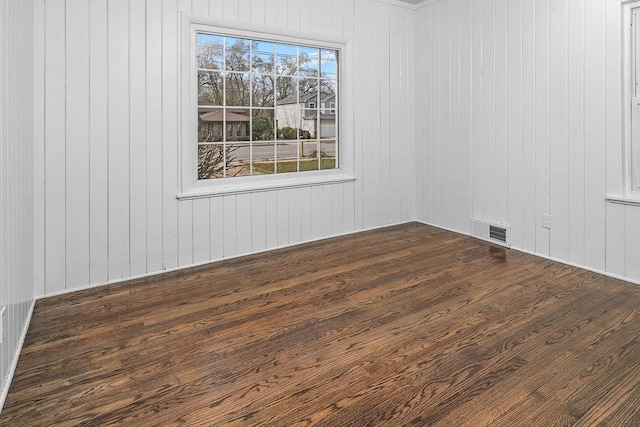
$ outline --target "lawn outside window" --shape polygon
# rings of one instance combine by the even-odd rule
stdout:
[[[177,198],[203,197],[223,193],[232,193],[353,180],[353,142],[348,130],[349,96],[344,83],[347,71],[348,41],[292,33],[261,26],[233,23],[231,28],[226,22],[184,14],[183,23],[181,106],[181,190]]]

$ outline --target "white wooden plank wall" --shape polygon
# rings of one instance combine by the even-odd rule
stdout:
[[[9,374],[19,355],[19,343],[26,326],[33,297],[33,234],[34,230],[33,215],[33,133],[34,129],[33,114],[33,3],[20,0],[3,0],[0,4],[0,306],[8,307],[3,319],[2,344],[0,348],[0,409],[8,390]]]
[[[444,0],[418,8],[416,15],[418,90],[415,107],[420,120],[417,124],[416,175],[418,218],[425,222],[469,233],[470,215],[511,224],[512,246],[545,256],[640,281],[640,208],[604,202],[607,194],[620,194],[622,184],[620,30],[620,2],[596,0]],[[541,217],[543,213],[552,215],[552,229],[542,228]]]
[[[35,97],[35,181],[47,184],[36,190],[35,205],[36,224],[35,295],[49,295],[151,273],[415,219],[415,111],[414,10],[408,6],[365,0],[124,0],[38,0],[35,12],[42,22],[34,30],[39,47],[36,52]],[[181,12],[186,12],[353,39],[353,69],[349,71],[347,88],[354,100],[353,119],[344,125],[356,151],[356,182],[181,201],[176,200],[178,167],[178,21]]]

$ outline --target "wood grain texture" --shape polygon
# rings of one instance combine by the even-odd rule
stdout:
[[[592,425],[597,422],[625,425],[637,419],[640,396],[640,287],[528,255],[495,247],[482,241],[416,223],[411,223],[215,263],[210,265],[38,301],[34,316],[0,423],[19,426],[66,425],[440,425],[444,426],[483,425]]]

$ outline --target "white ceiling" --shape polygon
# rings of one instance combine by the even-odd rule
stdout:
[[[399,0],[406,3],[414,4],[417,4],[423,1],[424,0]]]

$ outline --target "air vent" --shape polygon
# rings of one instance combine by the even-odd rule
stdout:
[[[495,239],[500,241],[504,243],[506,243],[507,237],[507,232],[506,228],[498,227],[499,226],[490,225],[489,230],[489,236],[491,239]]]
[[[481,239],[504,246],[510,247],[510,227],[511,226],[495,222],[491,222],[475,218],[471,218],[472,235]]]

